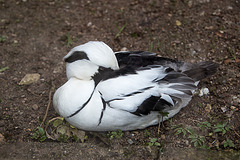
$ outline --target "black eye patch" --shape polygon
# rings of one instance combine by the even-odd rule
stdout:
[[[86,53],[82,51],[74,51],[76,52],[72,53],[72,55],[65,59],[65,62],[71,63],[75,61],[84,59],[89,60],[89,58],[88,58]]]

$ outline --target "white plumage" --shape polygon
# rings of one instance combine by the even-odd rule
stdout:
[[[73,48],[64,58],[66,65],[66,70],[68,81],[55,92],[53,102],[55,110],[71,124],[80,129],[94,131],[130,130],[142,129],[149,126],[158,124],[159,120],[165,120],[173,116],[189,103],[198,81],[216,72],[217,68],[216,64],[212,62],[202,62],[195,64],[186,63],[156,56],[154,53],[137,51],[119,52],[113,52],[111,48],[102,42],[97,42],[93,41]],[[160,112],[169,112],[168,116],[161,117]]]

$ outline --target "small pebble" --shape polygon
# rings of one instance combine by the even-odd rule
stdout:
[[[182,25],[181,21],[177,20],[176,19],[176,24],[177,26],[181,26]]]
[[[229,118],[232,117],[232,116],[234,112],[232,110],[227,113],[226,112],[226,116]]]
[[[193,1],[191,0],[188,1],[188,6],[191,7],[192,7],[193,3]]]
[[[221,14],[221,10],[220,9],[216,9],[213,13],[213,15],[219,16]]]
[[[19,115],[23,115],[23,112],[19,111],[18,110]]]
[[[221,107],[222,112],[224,113],[228,110],[227,109],[226,107]]]
[[[233,7],[231,6],[227,6],[228,11],[229,10],[233,10]]]
[[[203,12],[199,12],[201,13],[198,15],[203,16],[205,15],[205,11],[201,11]]]
[[[130,139],[127,140],[127,141],[129,144],[133,144],[134,142]]]
[[[18,40],[13,40],[14,45],[15,44],[18,44]]]
[[[209,89],[207,88],[201,88],[199,91],[199,95],[200,97],[204,95],[207,95],[209,93]]]
[[[39,109],[38,105],[36,104],[35,103],[32,107],[34,111],[35,109],[35,111]]]
[[[92,26],[92,22],[88,22],[87,27],[88,27]]]
[[[187,140],[185,141],[186,145],[189,145],[189,141]]]
[[[125,51],[129,50],[125,47],[121,48],[121,51]]]
[[[237,97],[239,96],[232,96],[232,100],[235,105],[236,103],[236,105],[240,103],[240,98]]]
[[[166,137],[163,133],[161,136],[161,140],[162,138],[164,140]]]
[[[32,83],[37,82],[40,78],[40,74],[36,73],[32,74],[26,74],[19,83],[19,85],[28,85]]]
[[[0,143],[4,141],[5,140],[4,136],[0,133]]]
[[[206,111],[209,112],[210,112],[212,108],[210,104],[207,104],[205,108]]]
[[[238,109],[234,106],[229,107],[232,109],[230,110],[234,110],[234,111]]]

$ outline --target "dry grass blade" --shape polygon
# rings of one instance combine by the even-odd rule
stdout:
[[[52,93],[55,87],[53,84],[52,87],[49,93],[49,98],[48,103],[44,117],[42,122],[40,126],[41,128],[43,126],[46,120],[48,113],[51,103],[52,99]]]

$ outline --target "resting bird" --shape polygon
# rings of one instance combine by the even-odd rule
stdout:
[[[212,62],[202,62],[193,64],[189,63],[156,56],[155,53],[139,51],[135,51],[113,52],[109,46],[102,42],[95,41],[94,40],[74,48],[63,58],[66,63],[66,72],[68,81],[55,92],[53,99],[53,103],[55,110],[71,124],[80,129],[90,131],[97,131],[130,130],[143,129],[149,126],[155,125],[159,123],[159,119],[162,121],[172,117],[188,104],[192,97],[192,93],[194,92],[199,81],[204,78],[215,73],[218,65]],[[166,111],[167,115],[162,116]]]

